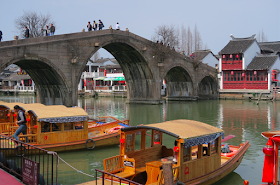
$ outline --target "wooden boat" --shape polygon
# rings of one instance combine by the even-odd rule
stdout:
[[[15,132],[18,127],[15,122],[17,115],[13,110],[14,105],[19,105],[20,107],[25,113],[27,121],[27,135],[18,135],[21,141],[25,142],[27,137],[28,143],[40,148],[46,149],[52,151],[63,151],[89,148],[87,149],[92,149],[95,147],[105,146],[119,144],[120,135],[117,133],[120,128],[128,126],[128,120],[122,121],[109,116],[100,118],[100,120],[92,121],[88,121],[88,115],[81,107],[73,107],[69,108],[62,105],[55,105],[47,106],[40,104],[36,104],[8,103],[0,105],[0,110],[4,113],[1,118],[2,118],[2,127],[1,134],[11,136]],[[110,118],[116,119],[114,121],[108,122],[105,121]],[[12,116],[7,116],[7,114],[11,114]],[[13,119],[9,118],[13,117]]]
[[[263,170],[262,180],[263,184],[272,185],[278,185],[280,182],[278,178],[278,165],[279,167],[278,160],[279,159],[278,152],[280,144],[280,131],[269,131],[267,132],[262,132],[262,136],[268,139],[267,145],[263,148],[263,151],[265,155]]]
[[[173,167],[174,182],[181,184],[212,184],[221,179],[238,167],[246,151],[250,145],[248,141],[237,146],[229,146],[237,151],[231,156],[224,156],[221,152],[221,143],[224,132],[218,128],[204,123],[191,120],[175,120],[165,122],[140,126],[133,126],[121,129],[120,150],[120,155],[108,158],[103,161],[105,174],[104,176],[108,181],[122,179],[121,183],[124,183],[123,179],[133,180],[135,182],[148,185],[155,184],[159,185],[164,183],[164,179],[162,167],[164,160],[173,160]],[[167,134],[174,137],[176,142],[174,148],[167,148],[163,143],[163,134]],[[136,148],[135,142],[136,135],[141,137],[141,141],[140,148]],[[147,131],[152,131],[151,137],[146,137]],[[100,179],[95,183],[99,183],[104,179]],[[146,143],[151,143],[147,147]]]

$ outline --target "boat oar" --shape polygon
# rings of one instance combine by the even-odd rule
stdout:
[[[224,142],[235,137],[235,135],[230,135],[226,136],[223,140],[222,138],[221,142]]]

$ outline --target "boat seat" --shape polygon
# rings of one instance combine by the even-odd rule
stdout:
[[[136,174],[132,172],[121,171],[123,172],[120,172],[113,175],[115,175],[123,178],[127,178]]]
[[[135,169],[135,173],[138,174],[146,171],[146,166],[138,168]]]

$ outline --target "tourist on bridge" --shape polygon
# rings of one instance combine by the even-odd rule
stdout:
[[[90,22],[88,22],[87,29],[88,27],[88,31],[92,31],[92,26]]]
[[[20,133],[24,133],[22,134],[25,135],[27,134],[27,127],[26,125],[27,121],[24,113],[17,104],[16,106],[15,104],[14,109],[14,110],[17,114],[17,119],[16,124],[20,125],[19,126],[19,127],[16,131],[12,136],[13,137],[17,140],[19,140],[18,134],[19,135]],[[28,141],[27,136],[26,138],[26,144]]]
[[[28,30],[27,26],[25,26],[25,38],[29,38],[29,28]]]
[[[98,25],[97,24],[94,19],[93,24],[93,29],[94,31],[97,30]]]
[[[3,36],[1,29],[0,32],[0,43],[2,39],[2,34]]]
[[[51,36],[53,36],[55,31],[55,28],[52,23],[50,29]]]
[[[120,27],[118,21],[116,25],[116,30],[120,30]]]
[[[50,36],[50,32],[51,32],[49,27],[47,26],[49,25],[46,25],[46,29],[44,29],[42,28],[41,30],[45,31],[45,36]]]
[[[102,29],[104,26],[103,22],[100,20],[99,21],[99,30],[103,30]]]

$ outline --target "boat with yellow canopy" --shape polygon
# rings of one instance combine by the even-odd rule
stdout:
[[[119,143],[119,137],[118,131],[120,128],[128,126],[128,120],[123,121],[116,119],[110,122],[103,122],[108,118],[115,118],[111,117],[101,117],[99,121],[93,121],[89,122],[88,114],[81,107],[66,107],[62,105],[52,105],[46,106],[42,104],[4,103],[0,103],[0,110],[2,114],[0,114],[1,126],[1,134],[9,136],[15,133],[15,132],[18,127],[15,123],[17,114],[13,109],[14,105],[19,105],[21,110],[25,113],[27,122],[27,135],[18,135],[21,141],[25,142],[27,137],[27,143],[31,144],[37,147],[53,151],[62,151],[80,149],[86,148],[91,149],[95,147],[113,145]]]
[[[248,141],[237,146],[229,146],[237,151],[231,157],[221,155],[222,139],[224,135],[224,131],[216,127],[201,122],[190,120],[173,120],[160,123],[151,124],[140,126],[133,126],[121,129],[120,134],[120,154],[103,160],[104,170],[105,171],[102,179],[85,183],[83,184],[96,184],[94,183],[104,184],[103,182],[116,184],[120,182],[125,184],[125,179],[134,181],[135,184],[158,185],[164,184],[165,179],[162,168],[164,161],[172,161],[173,177],[174,183],[181,184],[212,184],[221,179],[238,167],[246,151],[250,145]],[[163,133],[175,138],[175,144],[174,148],[167,148],[163,143]],[[151,132],[151,137],[147,137],[147,132]],[[140,145],[136,147],[135,143],[140,141]]]

